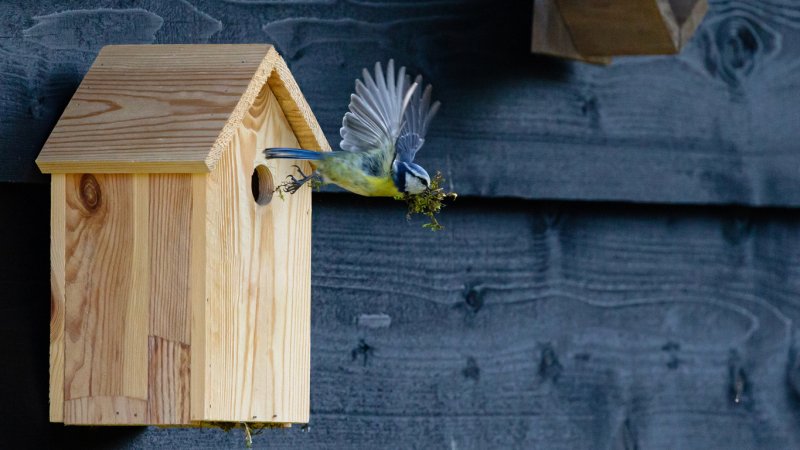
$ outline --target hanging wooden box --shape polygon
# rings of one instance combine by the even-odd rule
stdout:
[[[534,0],[534,18],[532,48],[533,52],[602,63],[610,61],[612,56],[632,55],[675,54],[686,44],[707,12],[707,0]]]
[[[239,422],[306,423],[309,415],[311,202],[308,187],[284,199],[271,199],[272,181],[281,182],[292,170],[290,162],[264,160],[261,150],[274,145],[329,150],[328,144],[283,60],[270,45],[158,45],[105,47],[82,82],[36,160],[41,170],[52,175],[50,420],[70,424],[195,424],[212,421]]]

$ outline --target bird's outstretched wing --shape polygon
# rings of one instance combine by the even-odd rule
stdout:
[[[405,67],[401,67],[395,74],[394,61],[390,60],[387,65],[387,70],[385,75],[379,62],[375,64],[374,77],[364,68],[363,75],[364,80],[356,80],[355,93],[351,94],[349,110],[344,116],[340,134],[342,138],[340,146],[344,151],[357,152],[379,149],[392,153],[391,161],[394,157],[394,148],[401,131],[405,109],[416,86],[409,86],[405,72]]]
[[[404,114],[404,123],[396,144],[397,159],[401,161],[412,162],[417,152],[424,144],[428,126],[440,107],[440,102],[437,101],[431,104],[431,95],[432,87],[429,83],[422,94],[420,88],[415,89],[412,95],[408,106]],[[418,86],[422,85],[422,76],[417,76],[414,84]],[[406,77],[405,85],[410,86],[410,78]]]

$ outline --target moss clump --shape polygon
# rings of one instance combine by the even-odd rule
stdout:
[[[244,439],[245,447],[252,448],[253,436],[260,434],[266,429],[279,428],[286,428],[288,424],[278,423],[248,422],[218,422],[203,422],[201,426],[206,427],[216,427],[228,432],[236,428],[242,428],[244,432]]]
[[[441,173],[438,171],[431,181],[429,187],[423,192],[419,194],[410,194],[406,193],[395,197],[396,200],[401,200],[407,202],[408,210],[406,216],[409,220],[414,214],[421,214],[425,216],[429,219],[428,223],[423,224],[423,228],[428,228],[435,232],[445,228],[437,221],[436,216],[444,206],[444,200],[455,200],[458,195],[454,192],[446,192],[442,186],[444,179]]]

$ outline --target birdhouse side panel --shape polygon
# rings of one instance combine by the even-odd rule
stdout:
[[[198,289],[197,275],[205,265],[202,252],[192,242],[203,241],[205,204],[193,201],[199,185],[205,187],[203,174],[67,174],[54,176],[52,221],[53,233],[51,256],[53,261],[51,339],[51,418],[73,424],[189,424],[190,417],[191,306],[195,296],[203,297],[204,289]]]
[[[198,270],[205,266],[202,251],[196,250],[204,241],[204,221],[201,215],[205,210],[202,196],[198,195],[198,185],[204,186],[205,175],[200,174],[151,174],[149,178],[150,198],[149,224],[150,228],[149,252],[150,258],[150,308],[148,342],[148,418],[151,424],[188,424],[190,420],[191,381],[191,329],[193,304],[201,302],[204,294],[202,283],[195,278]]]
[[[145,407],[148,395],[147,376],[148,353],[147,342],[149,315],[149,272],[148,175],[111,175],[71,174],[66,176],[65,189],[66,206],[65,259],[65,360],[64,376],[65,423],[146,423]],[[111,412],[110,403],[123,410]]]
[[[64,361],[65,279],[65,216],[66,212],[65,197],[65,182],[66,176],[62,174],[53,174],[51,182],[51,240],[50,249],[51,271],[51,304],[50,335],[49,368],[49,418],[51,422],[64,422]]]
[[[298,147],[298,143],[273,93],[266,84],[261,90],[209,178],[207,189],[207,248],[205,324],[193,329],[197,333],[204,333],[204,373],[201,377],[204,383],[203,402],[193,404],[192,418],[205,421],[308,422],[310,346],[310,237],[311,201],[309,187],[281,199],[276,193],[270,200],[274,187],[295,170],[289,161],[265,161],[262,149],[273,146]],[[302,170],[309,171],[308,164],[301,164]]]

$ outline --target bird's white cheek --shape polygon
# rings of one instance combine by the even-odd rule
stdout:
[[[424,185],[415,177],[406,174],[406,192],[413,194],[418,194],[424,191],[425,189]]]

